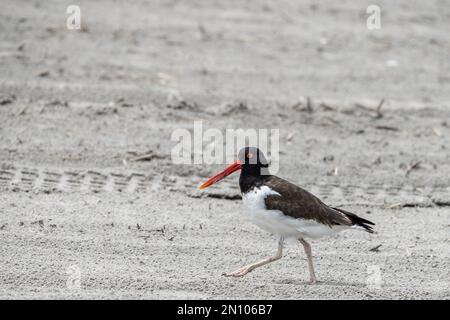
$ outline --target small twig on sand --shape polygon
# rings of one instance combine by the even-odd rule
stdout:
[[[312,102],[310,97],[307,97],[307,104],[306,108],[308,112],[313,112]]]
[[[310,97],[306,97],[306,103],[304,100],[304,98],[302,96],[301,99],[295,103],[292,107],[292,109],[297,110],[303,112],[307,112],[311,113],[314,111],[313,108],[313,103],[311,98]],[[307,104],[303,107],[302,107],[304,103],[305,103]]]
[[[366,106],[360,103],[355,103],[355,106],[359,108],[363,109],[370,112],[374,112],[375,113],[374,118],[378,119],[383,117],[383,112],[382,114],[381,109],[385,101],[384,97],[378,104],[376,108],[374,109]]]
[[[323,109],[325,111],[334,111],[337,110],[324,102],[321,102],[320,105]]]
[[[332,176],[336,176],[338,175],[338,171],[339,171],[338,167],[335,167],[334,169],[327,172],[327,175]]]
[[[28,106],[25,106],[18,111],[20,112],[17,112],[16,116],[20,116],[25,114],[28,108]]]
[[[381,113],[381,109],[385,101],[384,97],[379,103],[376,109],[375,110],[376,114],[375,118],[382,118],[383,116],[382,111]]]
[[[338,174],[338,167],[335,167],[335,168],[333,172],[333,173],[336,177]]]
[[[374,247],[369,250],[371,252],[379,252],[379,248],[383,245],[381,244],[378,245]]]
[[[160,157],[152,153],[150,153],[136,157],[130,159],[130,161],[150,161],[156,158],[162,159],[161,158],[163,157]]]
[[[393,203],[395,204],[386,205],[385,208],[388,209],[401,208],[405,205],[402,203]]]
[[[436,136],[441,137],[442,135],[442,134],[437,128],[433,128],[433,132]]]
[[[286,138],[288,142],[291,142],[294,135],[293,131],[292,133],[291,131],[287,136]]]
[[[163,234],[164,234],[166,230],[166,226],[164,224],[162,227],[154,229],[148,230],[151,232],[159,232]]]
[[[405,176],[407,176],[414,170],[419,168],[420,166],[421,161],[415,161],[411,162],[407,169],[405,173]]]
[[[339,126],[342,124],[340,122],[331,117],[326,116],[322,118],[326,120],[327,120],[332,123]],[[327,124],[322,124],[325,126],[327,126]]]
[[[162,155],[157,154],[152,151],[150,151],[146,153],[129,159],[129,161],[151,161],[155,159],[165,159],[166,157]],[[133,153],[135,152],[131,152],[129,153]]]
[[[382,130],[394,131],[398,131],[400,130],[396,127],[388,126],[384,125],[381,125],[377,126],[374,128]]]

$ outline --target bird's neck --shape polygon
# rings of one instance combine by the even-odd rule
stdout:
[[[242,171],[239,180],[240,189],[241,193],[245,193],[251,190],[256,187],[261,187],[259,186],[263,185],[264,181],[267,177],[270,177],[268,175],[254,174],[248,172]]]

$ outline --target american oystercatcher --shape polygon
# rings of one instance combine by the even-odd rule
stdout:
[[[373,234],[372,227],[373,223],[345,210],[328,206],[315,196],[307,191],[279,177],[269,174],[267,161],[264,155],[257,147],[247,147],[240,150],[237,160],[222,171],[213,176],[199,187],[203,189],[221,180],[237,170],[241,170],[239,181],[243,202],[252,221],[262,229],[279,236],[278,249],[277,253],[273,256],[243,267],[229,273],[225,273],[226,276],[241,277],[259,267],[280,259],[282,255],[283,243],[286,238],[295,238],[303,245],[308,261],[308,267],[310,275],[310,283],[315,284],[317,282],[313,267],[311,247],[305,238],[317,238],[334,234],[345,229],[359,229]]]

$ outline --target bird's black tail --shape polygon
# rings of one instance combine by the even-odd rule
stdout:
[[[374,230],[372,228],[373,225],[375,225],[374,223],[368,220],[362,218],[352,213],[339,208],[332,208],[344,214],[351,220],[352,224],[353,225],[360,226],[364,228],[365,230],[366,231],[370,233],[374,233]]]

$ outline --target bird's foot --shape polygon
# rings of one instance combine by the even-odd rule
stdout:
[[[232,272],[222,274],[227,277],[241,277],[245,275],[254,269],[250,268],[252,267],[244,266]]]
[[[313,285],[317,284],[317,280],[314,276],[314,278],[311,278],[308,283],[308,284]]]

